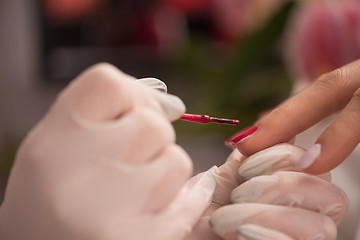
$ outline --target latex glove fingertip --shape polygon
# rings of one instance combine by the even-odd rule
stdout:
[[[260,240],[264,239],[271,240],[294,240],[294,239],[285,234],[282,233],[278,231],[253,224],[246,224],[241,226],[240,226],[237,231],[238,240],[248,239],[255,240]]]
[[[150,77],[151,78],[147,78],[137,79],[136,81],[149,87],[160,91],[160,93],[156,94],[156,96],[161,106],[167,117],[170,121],[173,121],[177,119],[182,115],[185,113],[186,108],[184,104],[180,98],[174,95],[169,94],[165,94],[167,93],[167,87],[165,83],[159,79]]]
[[[162,81],[156,78],[150,77],[149,78],[145,78],[137,79],[136,81],[145,85],[149,87],[161,91],[159,92],[167,93],[167,85]]]
[[[278,144],[271,147],[258,152],[248,157],[242,164],[238,169],[238,173],[240,177],[246,180],[256,176],[264,175],[268,175],[281,170],[296,170],[296,164],[303,154],[305,150],[299,147],[286,143],[281,143],[283,144]]]
[[[186,109],[185,105],[182,100],[178,97],[174,95],[159,92],[155,95],[160,104],[162,109],[167,117],[170,121],[173,121],[179,118],[185,113]]]
[[[253,178],[240,185],[232,191],[231,196],[231,201],[234,203],[252,202],[256,202],[265,192],[268,188],[276,187],[279,181],[279,177],[276,175],[270,175],[268,176],[259,176],[255,178]],[[275,198],[278,194],[273,194],[271,197]]]
[[[212,196],[215,190],[216,184],[216,182],[212,175],[213,174],[209,171],[208,171],[204,173],[196,183],[194,187],[194,189],[198,190],[202,189],[208,194]]]
[[[187,181],[183,189],[182,190],[182,194],[183,194],[187,195],[184,197],[189,198],[192,194],[196,195],[200,192],[204,192],[204,196],[201,197],[204,198],[202,197],[208,198],[212,196],[215,190],[216,185],[216,181],[214,179],[209,169],[208,171],[200,173],[194,176]]]

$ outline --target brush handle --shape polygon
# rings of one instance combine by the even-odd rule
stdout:
[[[222,118],[211,117],[207,115],[202,115],[185,113],[178,119],[188,121],[199,123],[208,123],[212,122],[220,124],[236,125],[239,124],[239,120],[228,119]]]

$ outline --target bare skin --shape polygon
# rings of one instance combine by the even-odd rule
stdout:
[[[335,120],[326,128],[315,142],[321,146],[321,151],[314,163],[304,170],[304,172],[315,174],[325,173],[334,168],[346,159],[347,156],[353,151],[360,141],[360,60],[358,60],[321,76],[312,84],[300,92],[284,102],[256,123],[258,130],[250,137],[236,144],[240,152],[248,156],[281,142],[287,142],[298,134],[312,126],[333,113],[339,112]]]

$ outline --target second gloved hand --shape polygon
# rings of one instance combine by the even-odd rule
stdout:
[[[345,193],[338,187],[330,182],[330,173],[319,176],[314,176],[295,171],[298,162],[305,150],[290,144],[279,144],[252,155],[242,162],[238,170],[241,177],[246,181],[232,191],[231,198],[233,204],[221,207],[212,214],[210,222],[215,232],[224,239],[241,239],[258,240],[262,239],[279,240],[302,239],[327,239],[332,240],[336,238],[336,226],[346,214],[349,204]]]

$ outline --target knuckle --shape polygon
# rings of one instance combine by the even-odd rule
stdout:
[[[347,88],[350,83],[351,79],[349,76],[349,71],[345,68],[340,68],[327,73],[326,73],[322,75],[316,80],[314,84],[317,89],[319,93],[319,95],[330,95],[337,101],[335,101],[339,106],[337,107],[342,107],[347,104],[348,100],[346,95],[345,93],[344,95],[342,90],[348,89]]]
[[[88,81],[96,83],[100,83],[101,81],[101,84],[96,84],[100,86],[98,87],[104,86],[115,87],[113,86],[117,83],[114,81],[114,77],[112,77],[114,73],[118,73],[119,71],[116,67],[110,64],[106,63],[99,63],[95,65],[94,65],[84,72],[84,74],[80,75],[80,80],[88,82]]]
[[[84,87],[93,87],[94,90],[99,91],[106,91],[111,93],[120,88],[124,80],[129,80],[129,79],[133,80],[133,77],[124,73],[112,64],[106,63],[99,63],[90,67],[77,77],[74,81],[74,87],[82,89]]]
[[[293,117],[294,115],[294,105],[292,104],[285,104],[275,109],[274,110],[271,114],[272,119],[274,119],[274,121],[273,125],[279,124],[278,123],[278,119],[282,119],[282,124],[286,126],[291,126],[291,133],[289,130],[289,134],[292,135],[299,132],[303,131],[303,127],[300,123],[298,119]]]
[[[86,71],[93,73],[99,73],[99,72],[101,73],[105,71],[113,70],[117,70],[117,68],[113,65],[109,63],[103,62],[99,63],[98,63],[88,68]]]
[[[126,80],[131,77],[123,73],[113,65],[106,63],[99,63],[91,67],[86,70],[75,79],[73,81],[67,89],[63,93],[61,98],[68,98],[75,103],[80,102],[107,102],[116,101],[121,96],[125,95],[128,83]]]
[[[154,141],[158,141],[162,142],[167,143],[175,142],[175,133],[173,128],[169,121],[165,119],[165,118],[161,116],[155,111],[151,109],[142,109],[144,110],[138,112],[139,118],[140,119],[144,119],[143,132],[143,134],[148,134],[153,137]]]
[[[95,92],[106,92],[109,90],[116,89],[116,81],[114,81],[114,77],[111,77],[111,73],[113,73],[117,71],[115,67],[110,64],[104,63],[99,63],[87,69],[71,82],[70,86],[64,91],[64,95],[68,95],[76,97],[77,96],[91,95]]]
[[[315,85],[319,88],[327,91],[332,90],[337,87],[340,78],[341,80],[342,76],[342,73],[340,69],[338,69],[331,72],[327,73],[326,73],[322,75],[315,81]]]
[[[93,65],[94,68],[103,69],[114,69],[118,70],[117,69],[114,65],[107,62],[100,62]]]
[[[353,97],[353,98],[358,99],[360,102],[360,88],[359,88],[354,92]]]
[[[174,164],[175,165],[175,170],[179,175],[184,177],[184,181],[185,180],[191,175],[193,168],[192,162],[189,156],[183,148],[178,145],[174,144],[171,146],[172,151],[170,159],[173,160],[173,158],[176,158],[177,159]]]

